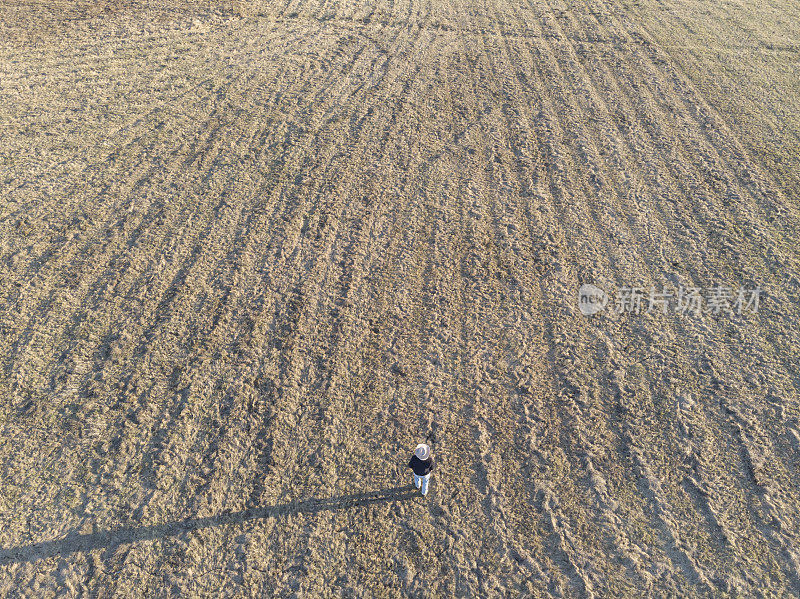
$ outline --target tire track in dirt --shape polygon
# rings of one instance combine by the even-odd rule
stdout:
[[[691,157],[690,147],[701,151],[704,172],[698,172],[699,176],[715,187],[717,192],[708,196],[713,202],[718,196],[727,198],[721,203],[717,202],[717,214],[723,214],[731,209],[740,211],[742,222],[758,221],[779,236],[786,235],[773,225],[774,219],[759,209],[760,205],[770,203],[770,197],[774,196],[780,199],[782,195],[778,189],[766,182],[753,182],[750,174],[744,175],[739,171],[740,165],[745,165],[748,172],[753,163],[747,156],[741,144],[726,125],[721,125],[710,115],[698,110],[696,106],[705,106],[704,102],[683,77],[679,76],[669,57],[654,44],[648,43],[644,52],[633,54],[637,58],[643,58],[649,70],[665,83],[664,88],[675,90],[674,99],[666,100],[668,106],[675,106],[688,125],[681,129],[690,137],[689,143],[672,141],[675,146],[682,145],[687,155]],[[765,241],[765,235],[754,228],[751,234],[757,236],[769,255],[769,248]],[[749,196],[751,209],[747,212],[741,211],[741,200]],[[729,157],[723,156],[722,151],[732,144],[737,148],[728,152]],[[759,219],[753,214],[753,209],[763,215]],[[659,92],[663,87],[650,86]],[[785,212],[785,208],[775,207],[778,211]],[[698,132],[704,141],[697,140]],[[766,267],[774,273],[774,269],[769,269],[769,263],[765,263]],[[773,240],[776,235],[770,235],[768,239]],[[722,129],[722,134],[717,133],[718,129]],[[764,184],[772,188],[766,189]]]
[[[392,202],[379,209],[367,209],[367,224],[352,224],[345,229],[351,239],[347,242],[342,241],[338,232],[329,251],[336,252],[339,265],[342,269],[340,282],[331,287],[340,290],[328,295],[330,299],[324,302],[332,315],[329,335],[325,332],[312,343],[321,353],[317,362],[325,367],[317,374],[320,408],[315,418],[322,422],[319,434],[320,447],[315,453],[311,447],[314,460],[333,453],[335,447],[347,447],[355,423],[349,424],[351,410],[348,406],[356,390],[351,387],[355,382],[344,370],[354,368],[351,363],[341,361],[338,356],[351,354],[347,347],[360,345],[366,328],[362,314],[369,311],[369,307],[362,304],[359,309],[356,298],[363,297],[363,272],[368,269],[370,255],[379,255],[360,248],[376,243],[371,228],[378,215],[389,208]],[[382,110],[365,120],[359,130],[359,150],[350,153],[350,158],[360,155],[361,164],[366,166],[367,151],[372,150],[376,156],[383,156],[394,131],[393,122],[409,88],[414,82],[418,73],[402,72],[383,86],[387,94],[392,87],[401,87],[402,91],[391,102],[391,114],[388,125],[378,118]],[[332,522],[318,521],[304,533],[302,545],[308,548],[302,555],[310,557],[329,553],[330,534],[336,534],[331,528]],[[328,493],[342,485],[337,480],[359,481],[358,472],[352,472],[353,458],[339,452],[341,457],[333,457],[334,464],[324,472],[322,491]],[[363,196],[364,192],[352,187],[354,182],[348,175],[337,187],[342,190],[341,195],[352,198],[341,215],[353,209],[358,213],[365,209],[364,204],[374,202]],[[351,258],[355,253],[362,256],[358,271],[347,273],[348,263],[355,265]],[[313,565],[305,557],[294,565],[301,573]],[[361,223],[363,216],[345,218],[339,216],[334,222]],[[413,38],[400,41],[401,47],[412,47],[420,42]],[[350,171],[358,172],[364,169],[357,163],[348,167]],[[320,288],[330,288],[331,285],[320,282]],[[346,243],[338,253],[334,247]],[[299,579],[292,584],[304,586]],[[370,128],[377,134],[368,135]],[[365,114],[373,112],[371,107]],[[306,430],[314,425],[307,424]]]
[[[102,278],[101,276],[101,280],[95,285],[95,289],[90,290],[89,294],[90,298],[94,290],[95,292],[98,285],[103,285]],[[83,303],[87,299],[86,297],[82,297],[77,299]],[[110,245],[112,244],[108,244],[106,245]]]
[[[591,459],[591,457],[588,462],[588,472],[590,480],[593,479],[597,480],[597,476],[592,472]],[[595,484],[595,492],[599,492],[599,489],[601,485],[597,484],[596,486]],[[593,454],[591,448],[589,451],[589,455]],[[579,429],[584,427],[575,427]],[[580,419],[577,420],[580,422]],[[543,36],[541,37],[545,37],[547,36]]]
[[[778,211],[785,209],[792,213],[796,228],[797,207],[787,202],[788,198],[764,168],[750,157],[741,136],[737,134],[734,127],[727,121],[720,111],[714,108],[702,95],[688,76],[675,66],[680,62],[685,63],[669,53],[669,47],[657,42],[637,9],[629,12],[617,10],[611,13],[617,20],[627,23],[636,22],[636,30],[658,56],[657,60],[669,65],[670,75],[681,80],[681,87],[687,87],[697,99],[702,112],[706,113],[709,121],[715,124],[708,132],[714,133],[719,129],[723,130],[728,141],[733,140],[731,155],[743,157],[735,162],[747,166],[742,171],[744,181],[753,187],[752,176],[748,171],[752,169],[757,172],[756,186],[766,192],[763,200],[774,205]],[[697,32],[681,15],[679,10],[663,10],[663,18],[681,24],[674,27],[676,33],[682,29],[692,36],[696,36]],[[775,49],[774,41],[769,40],[769,29],[759,29],[747,31],[747,36],[754,36],[765,49]],[[735,23],[738,28],[747,28],[747,23],[741,21],[733,11],[725,11],[725,7],[717,7],[715,11],[728,13],[729,18],[723,19],[725,27]],[[749,94],[741,94],[739,101],[756,106]],[[772,116],[755,107],[754,110],[762,119]],[[753,8],[744,8],[746,16],[752,17]],[[795,141],[798,137],[792,133],[786,141]],[[687,47],[688,52],[696,54],[695,48]],[[684,14],[692,14],[692,7]],[[792,10],[787,5],[782,11]],[[770,200],[774,195],[778,202]],[[732,145],[726,142],[723,147]],[[779,202],[784,206],[776,206]],[[736,68],[742,68],[740,63]],[[686,106],[691,109],[691,103]]]
[[[753,422],[752,424],[754,424]]]
[[[185,396],[184,399],[185,401]]]
[[[511,502],[505,499],[500,481],[508,481],[514,478],[510,473],[501,474],[502,469],[499,464],[488,452],[489,439],[497,439],[505,436],[497,433],[501,424],[493,425],[504,414],[504,420],[514,418],[507,412],[507,405],[489,402],[507,400],[507,395],[501,390],[492,392],[484,388],[475,399],[476,405],[476,414],[467,418],[477,421],[479,443],[483,456],[477,465],[477,475],[479,479],[486,478],[482,486],[485,497],[482,501],[487,519],[492,522],[498,538],[505,539],[506,553],[512,556],[519,563],[525,563],[525,550],[512,542],[504,521],[509,517],[508,510],[513,509]],[[483,198],[479,196],[467,213],[461,216],[471,222],[483,212],[487,204],[491,217],[491,229],[478,220],[478,236],[473,243],[473,250],[465,259],[471,264],[470,269],[480,264],[479,255],[486,249],[495,249],[496,240],[502,236],[495,209],[496,201],[489,197]],[[469,187],[480,189],[496,189],[507,192],[499,195],[507,203],[506,194],[514,196],[498,178],[498,168],[511,157],[497,154],[499,140],[495,131],[491,136],[475,140],[476,146],[490,149],[486,157],[490,165],[486,171],[486,179],[479,177]],[[561,554],[563,562],[567,564],[564,574],[569,582],[586,593],[591,585],[582,572],[582,567],[574,561],[567,550]],[[505,65],[493,64],[494,49],[491,43],[483,43],[486,67],[490,72],[503,73]],[[490,312],[481,314],[483,333],[465,332],[465,340],[488,335],[490,331],[501,324],[492,326]],[[469,378],[477,382],[479,388],[493,383],[497,374],[490,369],[483,373],[482,368]],[[510,257],[503,259],[498,255],[495,259],[502,272],[510,268],[515,261]],[[491,297],[493,293],[478,283],[478,289],[470,294],[480,298]],[[479,363],[492,364],[502,363],[503,355],[484,358]],[[462,302],[466,305],[476,305],[476,300],[465,298]],[[465,363],[463,367],[472,370],[477,366],[473,363]],[[493,89],[487,91],[496,97],[500,91]],[[469,240],[475,233],[467,231],[464,235]],[[495,41],[487,35],[484,42]],[[550,530],[554,534],[565,534],[561,531]],[[500,116],[491,114],[492,122]],[[487,280],[479,276],[476,281]],[[542,575],[534,570],[533,575]]]
[[[111,229],[109,221],[99,223],[95,231],[95,235],[97,231]],[[84,245],[84,250],[77,253],[80,255],[84,255],[86,252],[86,248],[91,247],[92,243],[90,242]],[[69,256],[69,252],[65,253],[63,249],[57,255],[64,256]],[[43,306],[40,306],[39,312],[47,313]],[[77,287],[82,284],[80,280],[75,283]],[[111,244],[106,244],[106,249],[109,245]],[[68,270],[71,270],[71,267],[68,267]],[[151,169],[151,173],[154,171]],[[111,218],[117,218],[116,216]],[[89,235],[87,238],[91,238]]]
[[[313,287],[313,285],[309,282],[307,282],[303,284],[309,287]],[[300,337],[304,334],[298,329],[297,336]],[[292,362],[292,359],[288,359],[286,363],[288,368],[288,364]],[[327,177],[323,175],[321,178],[326,179]],[[279,389],[280,388],[284,387],[281,385],[279,385]],[[310,277],[307,281],[311,281]],[[316,252],[317,255],[320,252]],[[271,440],[272,443],[275,440]]]
[[[778,262],[775,261],[773,251],[769,246],[770,244],[764,242],[765,237],[761,233],[757,233],[761,240],[761,244],[766,248],[766,254],[772,258],[764,262],[764,266],[771,274],[766,276],[762,272],[760,277],[752,275],[753,279],[760,278],[771,282],[775,288],[782,287],[781,283],[782,275],[776,270]],[[782,297],[774,298],[780,305],[775,314],[782,315],[793,312],[793,307],[785,302]],[[708,128],[705,121],[697,120],[698,127],[691,127],[687,128],[688,132],[698,129],[708,130]],[[728,225],[724,221],[720,221],[718,216],[712,217],[714,224],[718,227],[729,230]],[[718,206],[717,215],[723,214],[727,211],[725,207],[732,203],[728,200],[723,200],[723,204]],[[747,223],[757,220],[750,214],[745,214],[742,219],[742,222]],[[724,188],[719,188],[718,192],[720,196],[726,196],[730,197],[731,193]],[[715,161],[719,162],[719,155],[715,155],[705,159],[713,164]],[[700,176],[705,178],[714,184],[714,180],[711,176],[700,173]],[[747,159],[740,156],[735,156],[734,159],[737,163]],[[745,194],[749,193],[753,198],[752,191],[740,190]],[[734,199],[738,198],[742,195],[738,192],[734,192],[735,194]],[[713,200],[717,196],[712,193],[709,197]],[[661,59],[659,64],[664,64],[668,61]],[[658,73],[661,69],[654,67],[654,70]],[[711,235],[717,235],[716,231],[712,231]],[[720,178],[712,173],[714,171],[710,171],[715,178]],[[693,142],[691,146],[697,146],[698,144]],[[727,190],[732,185],[729,181]],[[786,321],[792,322],[791,316]],[[684,101],[685,104],[689,105],[692,103]],[[764,218],[759,220],[764,223]],[[705,137],[710,137],[707,133]],[[733,202],[735,206],[738,202]],[[775,231],[775,227],[770,227]],[[754,229],[748,225],[748,228]],[[781,263],[784,260],[779,259]],[[774,237],[773,234],[770,239]]]
[[[526,103],[519,100],[525,97],[524,89],[519,84],[528,80],[518,71],[510,84],[511,90],[505,92],[504,113],[507,123],[507,130],[509,137],[507,144],[513,152],[512,162],[515,166],[511,177],[516,179],[517,187],[516,191],[522,199],[531,195],[525,173],[534,170],[525,138],[532,139],[536,137],[528,131],[528,127],[520,127],[517,123],[527,123],[536,120],[528,113]],[[614,512],[616,502],[609,497],[604,478],[593,466],[593,457],[603,453],[587,439],[582,439],[582,444],[587,448],[583,459],[590,490],[594,493],[601,522],[606,522],[612,546],[622,548],[625,563],[629,569],[629,575],[642,577],[640,562],[636,555],[625,552],[624,548],[632,543],[617,530],[620,520]],[[532,223],[541,221],[540,217],[532,215],[530,205],[526,204],[525,217],[516,220]],[[505,55],[510,64],[521,64],[518,60],[511,59],[516,50],[507,42],[505,48]],[[546,491],[540,501],[550,509],[553,502],[552,494]],[[575,419],[578,423],[576,430],[588,430],[579,414],[574,414]],[[535,247],[536,243],[535,238],[529,238],[527,247]],[[640,579],[640,584],[647,584],[647,578]],[[522,411],[527,415],[532,411],[526,408]],[[524,428],[530,429],[531,425],[529,420]],[[534,267],[540,259],[537,257],[533,261]],[[520,128],[526,133],[517,132]],[[595,414],[593,421],[598,420]],[[541,448],[535,450],[541,453]]]

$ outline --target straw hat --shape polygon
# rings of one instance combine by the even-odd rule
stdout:
[[[419,444],[415,449],[414,454],[417,458],[423,461],[430,457],[430,447],[426,444]]]

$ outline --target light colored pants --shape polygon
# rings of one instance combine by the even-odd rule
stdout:
[[[413,476],[414,485],[419,489],[420,489],[423,496],[427,494],[429,481],[432,473],[430,473],[424,476],[419,476],[415,474]]]

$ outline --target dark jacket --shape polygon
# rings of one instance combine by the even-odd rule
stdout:
[[[432,457],[428,457],[425,461],[421,460],[414,454],[408,464],[408,468],[409,466],[417,476],[424,476],[430,473],[434,467]]]

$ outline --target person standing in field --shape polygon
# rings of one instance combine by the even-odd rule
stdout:
[[[434,465],[430,447],[426,444],[418,444],[407,466],[412,469],[414,485],[420,490],[423,497],[427,494],[429,482]]]

